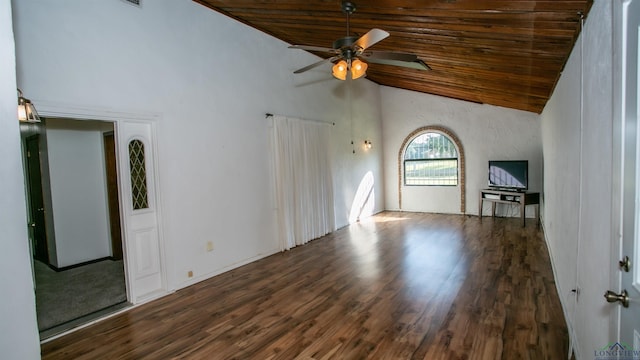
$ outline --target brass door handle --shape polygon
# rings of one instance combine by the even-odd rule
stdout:
[[[618,302],[622,304],[622,306],[626,308],[629,307],[629,300],[628,293],[625,288],[625,290],[623,290],[621,294],[616,294],[615,292],[608,290],[604,295],[605,298],[607,302],[613,303],[614,302]]]
[[[628,256],[626,256],[623,258],[624,259],[619,261],[619,265],[620,269],[626,271],[624,272],[629,272],[630,264],[630,260]]]

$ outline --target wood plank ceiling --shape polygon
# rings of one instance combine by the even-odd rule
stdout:
[[[476,102],[540,113],[551,94],[581,29],[581,18],[587,16],[594,0],[405,0],[401,1],[381,0],[352,0],[357,8],[350,18],[351,35],[361,36],[374,27],[390,32],[391,36],[371,47],[371,50],[403,52],[416,54],[433,69],[428,71],[378,64],[369,64],[366,77],[370,80],[382,85]],[[332,47],[333,41],[346,36],[346,15],[341,11],[341,0],[193,0],[201,4],[291,44]],[[330,55],[323,53],[315,53],[325,59]],[[324,65],[330,74],[330,66]],[[294,48],[287,51],[302,51]]]

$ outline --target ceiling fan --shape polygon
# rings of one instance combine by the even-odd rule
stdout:
[[[349,22],[350,16],[356,9],[355,4],[348,1],[342,1],[342,11],[347,15],[347,36],[336,40],[333,44],[333,48],[303,45],[291,45],[289,48],[321,52],[325,52],[334,55],[328,58],[296,70],[294,74],[302,73],[328,62],[334,63],[332,70],[333,76],[341,80],[346,80],[347,73],[350,72],[353,80],[366,75],[367,63],[373,63],[391,65],[423,70],[431,70],[431,68],[414,54],[404,53],[367,50],[372,46],[388,37],[390,34],[386,31],[374,28],[359,38],[350,34]]]

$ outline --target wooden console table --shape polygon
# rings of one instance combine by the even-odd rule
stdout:
[[[520,218],[521,216],[523,226],[525,226],[525,221],[526,217],[525,210],[527,205],[535,205],[535,216],[538,226],[539,224],[539,217],[540,195],[538,192],[522,192],[498,190],[488,189],[480,190],[479,213],[480,220],[482,220],[483,201],[488,201],[492,202],[492,217],[495,216],[496,203],[502,203],[514,205],[519,205],[520,211]]]

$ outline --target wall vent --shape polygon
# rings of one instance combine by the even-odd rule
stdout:
[[[134,5],[140,7],[141,7],[141,4],[142,0],[123,0],[123,1],[132,5]]]

